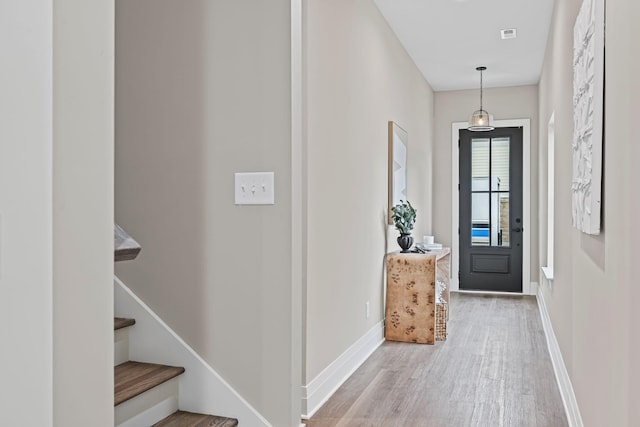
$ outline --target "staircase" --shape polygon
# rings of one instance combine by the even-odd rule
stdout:
[[[238,425],[237,419],[182,411],[178,409],[179,378],[186,370],[182,367],[170,366],[129,360],[129,328],[135,327],[135,319],[122,318],[116,317],[114,321],[114,389],[115,423],[116,427],[233,427]],[[141,246],[116,224],[114,228],[115,262],[135,259],[140,251]]]

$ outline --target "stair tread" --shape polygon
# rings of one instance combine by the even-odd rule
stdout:
[[[130,361],[119,365],[114,368],[115,385],[114,390],[114,401],[116,406],[157,386],[181,374],[186,370],[182,367],[178,367]]]
[[[141,245],[127,233],[118,225],[114,223],[114,262],[123,261],[135,259],[141,250]]]
[[[125,318],[115,317],[114,320],[114,330],[118,330],[127,327],[132,326],[136,323],[135,319]]]
[[[237,419],[210,415],[200,414],[182,411],[178,411],[168,417],[153,425],[152,427],[234,427],[238,425]]]

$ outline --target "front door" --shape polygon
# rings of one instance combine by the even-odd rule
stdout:
[[[522,220],[523,200],[522,196],[523,170],[522,127],[515,128],[498,128],[489,132],[473,132],[466,130],[460,130],[459,177],[459,237],[460,259],[459,286],[461,290],[478,290],[522,293],[522,251],[524,226]]]

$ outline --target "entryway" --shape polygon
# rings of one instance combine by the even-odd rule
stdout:
[[[500,219],[494,215],[499,209],[493,209],[493,218],[480,218],[472,220],[471,216],[461,222],[460,209],[460,194],[462,187],[460,179],[461,153],[461,132],[467,132],[468,122],[454,122],[451,126],[451,242],[452,251],[451,280],[451,291],[459,291],[502,292],[535,295],[537,291],[537,283],[531,282],[531,188],[531,165],[530,161],[531,143],[531,119],[507,119],[494,121],[495,130],[490,132],[469,132],[474,139],[496,140],[496,145],[505,144],[505,138],[509,137],[509,181],[514,174],[512,170],[514,161],[521,171],[521,179],[517,182],[509,182],[508,188],[510,211],[514,202],[513,197],[517,191],[521,196],[521,216],[509,214],[509,228],[507,236],[506,221],[500,234]],[[473,267],[472,262],[476,262],[475,269],[503,270],[507,268],[512,270],[512,265],[504,266],[512,260],[501,258],[493,261],[491,251],[509,251],[504,247],[507,243],[511,247],[520,244],[521,254],[521,268],[512,274],[521,276],[520,288],[508,288],[493,286],[482,288],[473,282],[468,286],[464,283],[460,287],[460,278],[465,280],[462,273],[463,261],[469,270]],[[497,182],[494,182],[493,190],[476,197],[493,198],[498,202],[502,191],[508,192],[503,183],[506,178],[501,178],[500,190],[497,189]],[[514,142],[510,138],[519,138],[519,159],[515,160],[512,155],[517,156],[512,150]],[[469,240],[463,244],[473,252],[461,250],[461,238],[464,226]],[[507,128],[518,129],[521,136],[509,136],[505,133],[492,134],[492,132],[506,132]],[[471,197],[473,181],[469,175],[468,199],[469,209],[471,208]],[[487,228],[489,219],[493,220],[497,227],[493,233],[491,229]],[[486,185],[490,184],[488,167],[484,170]],[[482,257],[484,251],[489,251],[489,258]],[[476,179],[476,188],[482,184],[480,179]],[[482,194],[484,190],[476,190],[472,193]],[[471,254],[477,255],[473,261]],[[521,231],[511,231],[515,228]],[[472,238],[476,244],[471,244]],[[485,161],[490,162],[488,156]],[[494,163],[499,159],[495,157]],[[518,217],[520,222],[515,222]]]

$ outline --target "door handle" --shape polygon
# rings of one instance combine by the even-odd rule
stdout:
[[[520,232],[523,230],[519,227],[514,227],[516,228],[512,228],[511,231],[516,232]]]

